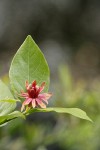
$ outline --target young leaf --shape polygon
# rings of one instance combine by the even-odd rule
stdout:
[[[0,80],[0,116],[2,116],[12,112],[15,108],[16,106],[16,100],[12,100],[14,99],[13,96],[10,91],[8,87]]]
[[[39,85],[43,82],[45,81],[46,82],[46,86],[45,91],[47,91],[49,86],[49,70],[48,65],[43,54],[39,48],[33,40],[31,36],[27,36],[26,40],[24,42],[19,49],[15,55],[12,61],[10,69],[9,74],[10,79],[12,88],[15,94],[18,93],[20,93],[21,90],[25,90],[25,81],[28,80],[30,84],[33,80],[36,80]]]
[[[32,109],[28,111],[28,115],[29,114],[33,112],[52,112],[53,111],[59,113],[67,113],[82,119],[84,119],[92,122],[92,120],[87,116],[86,112],[85,112],[82,110],[78,108],[55,108],[57,107],[51,108],[50,107],[45,109],[38,108]]]

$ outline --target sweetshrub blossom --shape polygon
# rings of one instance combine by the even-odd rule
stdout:
[[[20,95],[21,97],[25,98],[25,100],[22,104],[21,111],[23,111],[26,105],[27,106],[29,107],[27,108],[32,108],[33,106],[33,108],[41,106],[39,107],[44,108],[46,108],[46,104],[48,104],[48,101],[47,101],[51,96],[53,94],[49,93],[41,93],[43,90],[45,86],[45,82],[42,83],[41,86],[38,86],[36,82],[36,80],[31,83],[33,84],[29,84],[28,81],[25,82],[26,92],[24,92],[22,91]]]

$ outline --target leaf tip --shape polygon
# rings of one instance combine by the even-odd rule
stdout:
[[[25,38],[28,39],[32,39],[33,40],[32,36],[30,35],[29,35]]]
[[[89,117],[88,116],[88,121],[91,121],[89,122],[94,123],[92,119]]]

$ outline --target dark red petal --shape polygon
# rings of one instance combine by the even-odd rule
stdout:
[[[35,79],[32,83],[32,87],[35,87],[37,83],[36,84],[36,80]]]
[[[45,82],[43,82],[39,88],[38,91],[38,93],[42,92],[45,86]]]

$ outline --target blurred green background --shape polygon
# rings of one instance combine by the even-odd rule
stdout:
[[[52,113],[35,113],[31,115],[25,120],[17,119],[11,122],[6,126],[0,128],[0,150],[100,150],[100,115],[99,117],[100,109],[100,1],[98,0],[40,0],[29,0],[31,1],[24,0],[18,1],[8,0],[1,0],[0,3],[0,76],[5,83],[9,85],[8,73],[9,67],[13,56],[26,37],[26,36],[30,34],[39,46],[43,52],[45,56],[50,67],[51,73],[51,79],[50,90],[53,94],[53,96],[49,103],[49,106],[70,107],[77,107],[85,110],[94,122],[93,124],[87,121],[79,119],[69,115]]]

